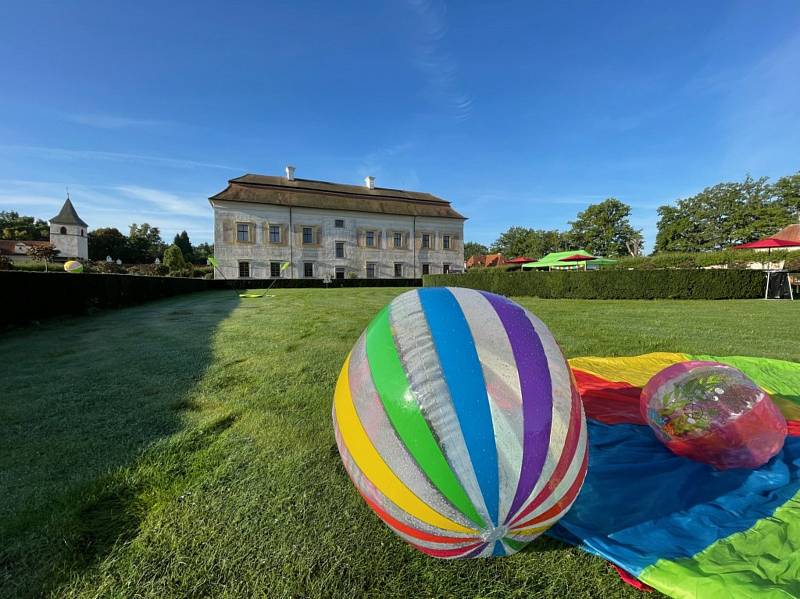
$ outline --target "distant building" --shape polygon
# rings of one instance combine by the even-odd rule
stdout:
[[[415,278],[425,274],[453,272],[463,270],[463,226],[466,219],[451,207],[450,202],[426,193],[374,187],[374,177],[366,177],[364,187],[294,178],[294,167],[287,167],[285,177],[249,174],[230,180],[227,188],[209,199],[214,211],[215,228],[214,245],[221,272],[226,278],[352,278]],[[289,268],[280,268],[287,261]]]
[[[52,244],[59,253],[56,258],[59,262],[74,258],[88,260],[88,243],[87,232],[88,226],[78,215],[68,196],[59,213],[49,221],[50,241],[16,240],[0,240],[0,255],[15,263],[28,262],[32,260],[28,253],[28,249],[32,247]]]
[[[475,255],[468,258],[466,262],[466,266],[468,269],[476,266],[485,267],[495,267],[505,264],[505,259],[501,253],[494,253],[496,254],[480,255]]]
[[[50,241],[59,252],[58,259],[64,259],[75,258],[88,260],[88,240],[87,235],[88,225],[78,215],[68,195],[67,198],[59,213],[49,221],[50,229]]]

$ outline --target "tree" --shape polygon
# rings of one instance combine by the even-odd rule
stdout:
[[[162,239],[158,227],[151,227],[147,222],[139,226],[135,223],[130,226],[129,238],[130,260],[138,263],[152,262],[164,253],[165,244]]]
[[[194,259],[194,255],[193,248],[188,235],[184,229],[180,234],[176,234],[174,239],[173,244],[178,246],[187,262],[192,262]]]
[[[556,230],[540,230],[516,226],[513,226],[506,231],[492,244],[491,251],[501,253],[508,258],[523,256],[534,258],[539,258],[547,254],[561,249],[564,245],[563,234]]]
[[[45,244],[39,244],[28,246],[27,253],[34,261],[43,261],[45,266],[46,273],[48,269],[47,264],[55,258],[59,252],[52,244],[47,243]]]
[[[592,204],[584,211],[578,213],[576,220],[570,222],[571,228],[567,236],[572,245],[597,255],[608,256],[629,255],[629,249],[640,248],[643,240],[641,231],[633,228],[629,221],[630,207],[622,202],[614,198],[609,198],[598,204]]]
[[[0,239],[11,240],[28,240],[45,241],[49,240],[49,226],[45,221],[28,216],[22,216],[14,211],[0,211]]]
[[[132,262],[130,254],[129,239],[116,228],[101,228],[88,232],[88,246],[89,258],[92,260],[105,260],[106,256],[110,256],[114,259],[119,259],[127,263]]]
[[[476,242],[468,241],[464,243],[464,254],[465,258],[477,255],[483,255],[487,254],[489,250],[485,245]]]
[[[166,248],[164,252],[164,265],[168,270],[170,276],[189,276],[191,275],[186,273],[191,271],[191,266],[187,263],[179,246],[173,244]]]
[[[794,220],[793,215],[800,207],[800,174],[780,179],[775,185],[770,185],[766,177],[757,179],[747,176],[743,181],[722,183],[707,188],[694,196],[678,200],[675,205],[661,206],[658,210],[659,217],[655,251],[690,252],[722,250],[736,245],[771,235]]]
[[[214,244],[202,243],[194,247],[193,251],[194,253],[194,258],[195,262],[201,262],[205,263],[209,256],[213,256],[214,252]]]

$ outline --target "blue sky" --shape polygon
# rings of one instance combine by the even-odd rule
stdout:
[[[206,198],[222,189],[228,179],[247,172],[279,175],[285,164],[295,164],[298,177],[357,183],[370,173],[380,186],[424,190],[448,199],[467,217],[466,239],[489,243],[511,225],[562,229],[587,204],[613,195],[633,206],[633,224],[644,229],[648,249],[655,238],[656,208],[724,180],[741,179],[746,173],[775,177],[800,170],[800,4],[796,0],[619,2],[429,2],[421,0],[379,2],[37,2],[4,2],[0,27],[0,208],[48,218],[58,212],[67,184],[80,215],[94,228],[146,221],[161,228],[166,239],[185,228],[194,242],[212,240],[212,215]]]

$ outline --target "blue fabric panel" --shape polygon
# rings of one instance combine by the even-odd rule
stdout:
[[[718,540],[751,527],[760,519],[768,516],[800,490],[800,437],[787,437],[783,451],[758,470],[738,469],[718,471],[710,466],[674,455],[657,440],[649,427],[630,424],[608,425],[589,419],[589,462],[586,480],[577,501],[561,521],[548,534],[597,554],[638,576],[643,569],[661,559],[673,559],[692,556]]]

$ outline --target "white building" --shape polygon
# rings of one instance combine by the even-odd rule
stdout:
[[[294,167],[287,167],[285,177],[248,174],[230,181],[226,189],[210,198],[215,220],[214,252],[225,278],[318,278],[326,276],[333,278],[414,278],[427,274],[459,271],[463,269],[463,224],[466,219],[452,208],[449,202],[430,194],[374,187],[374,178],[366,177],[364,187],[294,178]],[[290,265],[281,271],[283,262]]]
[[[59,213],[49,221],[50,231],[50,243],[59,251],[58,258],[63,259],[77,258],[87,260],[88,256],[88,240],[87,235],[88,225],[78,215],[68,195],[66,200]]]

